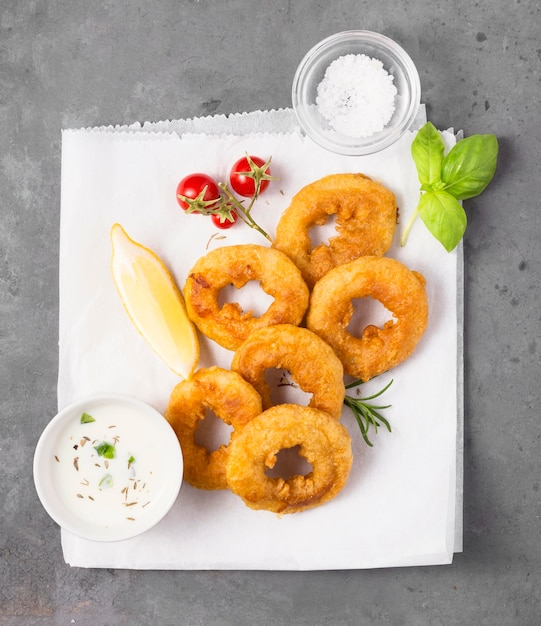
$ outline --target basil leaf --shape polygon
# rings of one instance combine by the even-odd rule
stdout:
[[[496,168],[498,152],[498,141],[494,135],[488,134],[486,135],[473,135],[457,142],[445,157],[442,164],[441,178],[445,185],[445,190],[459,200],[471,198],[480,194],[487,186],[493,177]]]
[[[428,122],[418,131],[412,143],[411,150],[413,159],[416,165],[419,179],[423,190],[430,190],[432,186],[440,181],[444,150],[444,142],[439,132],[432,123]]]
[[[465,231],[467,223],[466,213],[461,205],[455,197],[446,191],[438,191],[434,192],[427,192],[422,195],[419,202],[418,208],[421,218],[428,229],[437,240],[450,252],[457,246]]]

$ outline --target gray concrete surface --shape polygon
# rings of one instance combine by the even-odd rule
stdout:
[[[459,625],[535,625],[541,623],[540,458],[539,384],[540,336],[541,126],[539,112],[541,69],[541,13],[537,0],[406,0],[260,1],[238,0],[163,0],[150,3],[139,0],[0,0],[0,401],[0,625],[35,625],[252,624],[440,626]],[[31,468],[34,447],[45,423],[56,410],[57,342],[57,288],[60,181],[60,130],[65,127],[102,125],[289,106],[291,81],[298,61],[312,45],[330,33],[354,27],[380,31],[400,41],[418,64],[430,119],[440,127],[454,126],[468,133],[495,132],[502,146],[497,176],[484,195],[466,203],[470,221],[465,240],[466,283],[464,552],[450,566],[343,572],[148,572],[71,569],[63,563],[58,529],[41,508],[33,487]],[[359,512],[359,532],[367,532]]]

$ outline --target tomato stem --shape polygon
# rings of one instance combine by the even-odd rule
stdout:
[[[226,206],[232,206],[234,211],[238,214],[239,218],[243,221],[250,227],[257,231],[272,243],[272,239],[264,229],[258,225],[251,215],[251,211],[258,194],[258,188],[260,183],[257,184],[256,191],[250,201],[248,207],[245,207],[232,193],[227,184],[223,183],[217,183],[226,196]]]

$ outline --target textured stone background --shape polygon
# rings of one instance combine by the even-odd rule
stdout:
[[[541,13],[537,0],[432,0],[251,1],[247,0],[156,0],[0,0],[0,381],[0,621],[1,625],[234,624],[359,624],[405,626],[538,624],[540,613],[540,517],[539,335],[541,126],[539,122],[541,47]],[[43,427],[56,408],[57,342],[57,291],[60,173],[60,129],[290,106],[291,77],[304,53],[321,38],[349,27],[376,30],[396,39],[408,50],[418,66],[430,118],[437,126],[463,128],[468,133],[496,132],[501,144],[497,176],[485,194],[466,203],[470,224],[465,238],[466,292],[465,548],[451,566],[369,571],[323,572],[146,572],[69,569],[62,560],[58,530],[38,503],[31,472],[33,450]],[[359,532],[367,532],[359,507]]]

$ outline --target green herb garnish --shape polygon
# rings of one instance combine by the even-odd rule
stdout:
[[[417,207],[410,219],[402,236],[401,245],[405,245],[414,222],[419,215],[425,225],[435,238],[450,252],[458,245],[466,229],[467,217],[460,201],[475,197],[483,192],[494,176],[498,154],[498,142],[496,136],[491,134],[473,135],[458,141],[448,153],[444,156],[444,143],[440,134],[433,124],[428,121],[418,132],[412,144],[411,151],[421,185],[421,196]]]
[[[111,444],[104,441],[97,446],[93,446],[99,456],[101,456],[107,459],[114,459],[116,452],[115,445]]]
[[[89,414],[85,412],[83,412],[80,419],[80,423],[83,424],[94,422],[95,422],[95,419]]]
[[[367,444],[372,447],[373,445],[368,437],[368,431],[372,425],[377,435],[378,426],[384,425],[390,433],[391,427],[388,421],[383,417],[379,411],[389,408],[392,405],[380,406],[374,405],[368,402],[379,397],[392,385],[393,381],[392,379],[385,387],[375,394],[364,398],[353,397],[346,395],[343,403],[351,409],[360,428],[363,438]],[[361,379],[346,385],[346,389],[350,389],[358,386],[364,383]]]
[[[113,485],[113,477],[109,474],[105,474],[98,484],[98,487],[103,488],[111,488]]]
[[[128,458],[128,467],[129,469],[134,462],[135,462],[135,458],[133,456],[130,456],[129,460]]]

